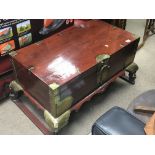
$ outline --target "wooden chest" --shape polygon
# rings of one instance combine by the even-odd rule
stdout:
[[[75,27],[73,26],[62,31],[38,43],[29,46],[12,53],[12,60],[17,83],[35,99],[38,103],[46,109],[44,113],[46,122],[55,130],[56,130],[62,127],[68,119],[70,114],[70,108],[82,99],[87,96],[113,76],[125,68],[134,61],[134,59],[139,39],[132,34],[126,31],[111,25],[102,21],[97,21],[91,20],[86,22],[84,28]]]

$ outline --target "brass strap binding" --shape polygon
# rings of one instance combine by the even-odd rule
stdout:
[[[99,54],[96,58],[96,62],[99,63],[97,77],[97,82],[99,85],[103,84],[103,81],[104,83],[107,77],[110,66],[108,64],[110,57],[110,55],[104,54],[100,55]]]
[[[70,116],[71,111],[69,110],[64,113],[57,118],[55,118],[50,114],[52,113],[49,113],[46,109],[44,112],[44,117],[47,124],[50,128],[51,131],[55,133],[56,133],[67,124]]]
[[[71,95],[64,97],[66,98],[61,99],[60,88],[60,86],[58,85],[59,84],[53,83],[49,85],[49,93],[50,99],[51,111],[50,111],[54,117],[58,117],[59,116],[63,113],[70,108],[73,101],[73,97]]]

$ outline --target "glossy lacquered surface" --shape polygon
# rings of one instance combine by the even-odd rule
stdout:
[[[55,82],[62,85],[96,65],[96,56],[100,54],[107,54],[111,55],[117,52],[125,46],[129,44],[137,39],[130,33],[121,29],[114,27],[111,25],[101,21],[90,20],[84,24],[86,24],[84,28],[75,27],[73,26],[62,31],[56,34],[51,37],[40,42],[41,43],[31,45],[22,49],[18,50],[18,54],[14,58],[17,62],[21,64],[26,68],[30,70],[36,76],[43,81],[48,85]]]

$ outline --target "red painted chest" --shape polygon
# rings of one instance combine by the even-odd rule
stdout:
[[[19,50],[12,57],[14,68],[14,72],[16,76],[16,80],[22,87],[25,90],[45,108],[50,115],[50,118],[44,118],[46,119],[50,119],[57,120],[62,116],[74,105],[82,99],[88,95],[107,81],[112,77],[119,72],[124,69],[134,61],[135,54],[137,49],[139,38],[137,38],[132,34],[126,31],[101,21],[90,20],[84,24],[86,24],[84,28],[75,27],[73,26],[62,31],[40,42],[41,43],[34,44]]]

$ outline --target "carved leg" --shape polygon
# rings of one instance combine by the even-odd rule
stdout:
[[[121,76],[122,79],[132,84],[135,84],[136,74],[136,73],[138,69],[138,65],[135,63],[133,63],[127,67],[125,71],[127,73],[123,76]]]

